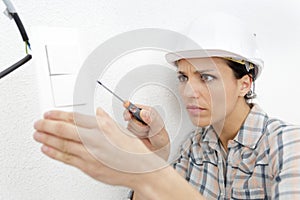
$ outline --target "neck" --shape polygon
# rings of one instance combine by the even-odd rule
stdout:
[[[218,131],[217,131],[221,142],[225,150],[227,151],[227,147],[228,141],[234,139],[241,127],[250,111],[250,108],[243,98],[239,99],[234,109],[230,114],[226,116],[224,121],[217,123],[213,125],[215,130],[220,130]]]

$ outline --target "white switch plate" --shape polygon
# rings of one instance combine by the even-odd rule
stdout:
[[[84,103],[84,99],[76,99],[77,103],[73,101],[73,92],[77,76],[76,74],[74,75],[53,75],[50,77],[51,81],[52,89],[52,93],[55,107],[65,107],[83,105]]]
[[[33,54],[33,61],[35,65],[37,74],[36,79],[38,85],[39,103],[40,110],[43,112],[48,110],[57,108],[69,111],[73,110],[73,106],[78,106],[84,104],[83,100],[74,104],[73,99],[74,84],[78,71],[82,64],[82,56],[81,56],[78,30],[75,28],[53,27],[33,27],[31,30],[31,43]],[[63,75],[70,75],[68,76],[61,76]],[[60,76],[54,76],[56,75],[62,75]]]
[[[77,44],[65,44],[61,43],[63,44],[47,44],[45,47],[48,62],[49,72],[51,75],[68,74],[74,74],[78,73],[79,67],[80,69],[81,63],[79,49],[79,45]]]

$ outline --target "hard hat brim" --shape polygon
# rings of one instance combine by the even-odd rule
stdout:
[[[262,60],[253,59],[249,59],[237,54],[228,51],[217,49],[205,49],[207,50],[201,49],[203,50],[191,50],[185,51],[171,52],[166,54],[165,57],[168,63],[172,64],[173,65],[177,67],[176,62],[182,59],[201,58],[217,57],[224,58],[231,58],[239,60],[243,60],[249,62],[253,64],[258,68],[256,78],[260,75],[262,68],[263,64]]]

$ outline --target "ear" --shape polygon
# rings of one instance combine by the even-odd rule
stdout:
[[[240,92],[239,96],[244,97],[248,92],[249,91],[250,91],[252,83],[252,77],[248,75],[244,75],[241,79],[238,80],[239,84],[240,91],[238,92]]]

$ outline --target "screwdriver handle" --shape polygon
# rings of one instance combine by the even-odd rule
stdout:
[[[144,125],[146,125],[148,124],[144,122],[140,115],[140,113],[142,109],[133,104],[134,103],[129,102],[129,106],[127,106],[127,110],[131,113],[136,120],[140,122]]]

